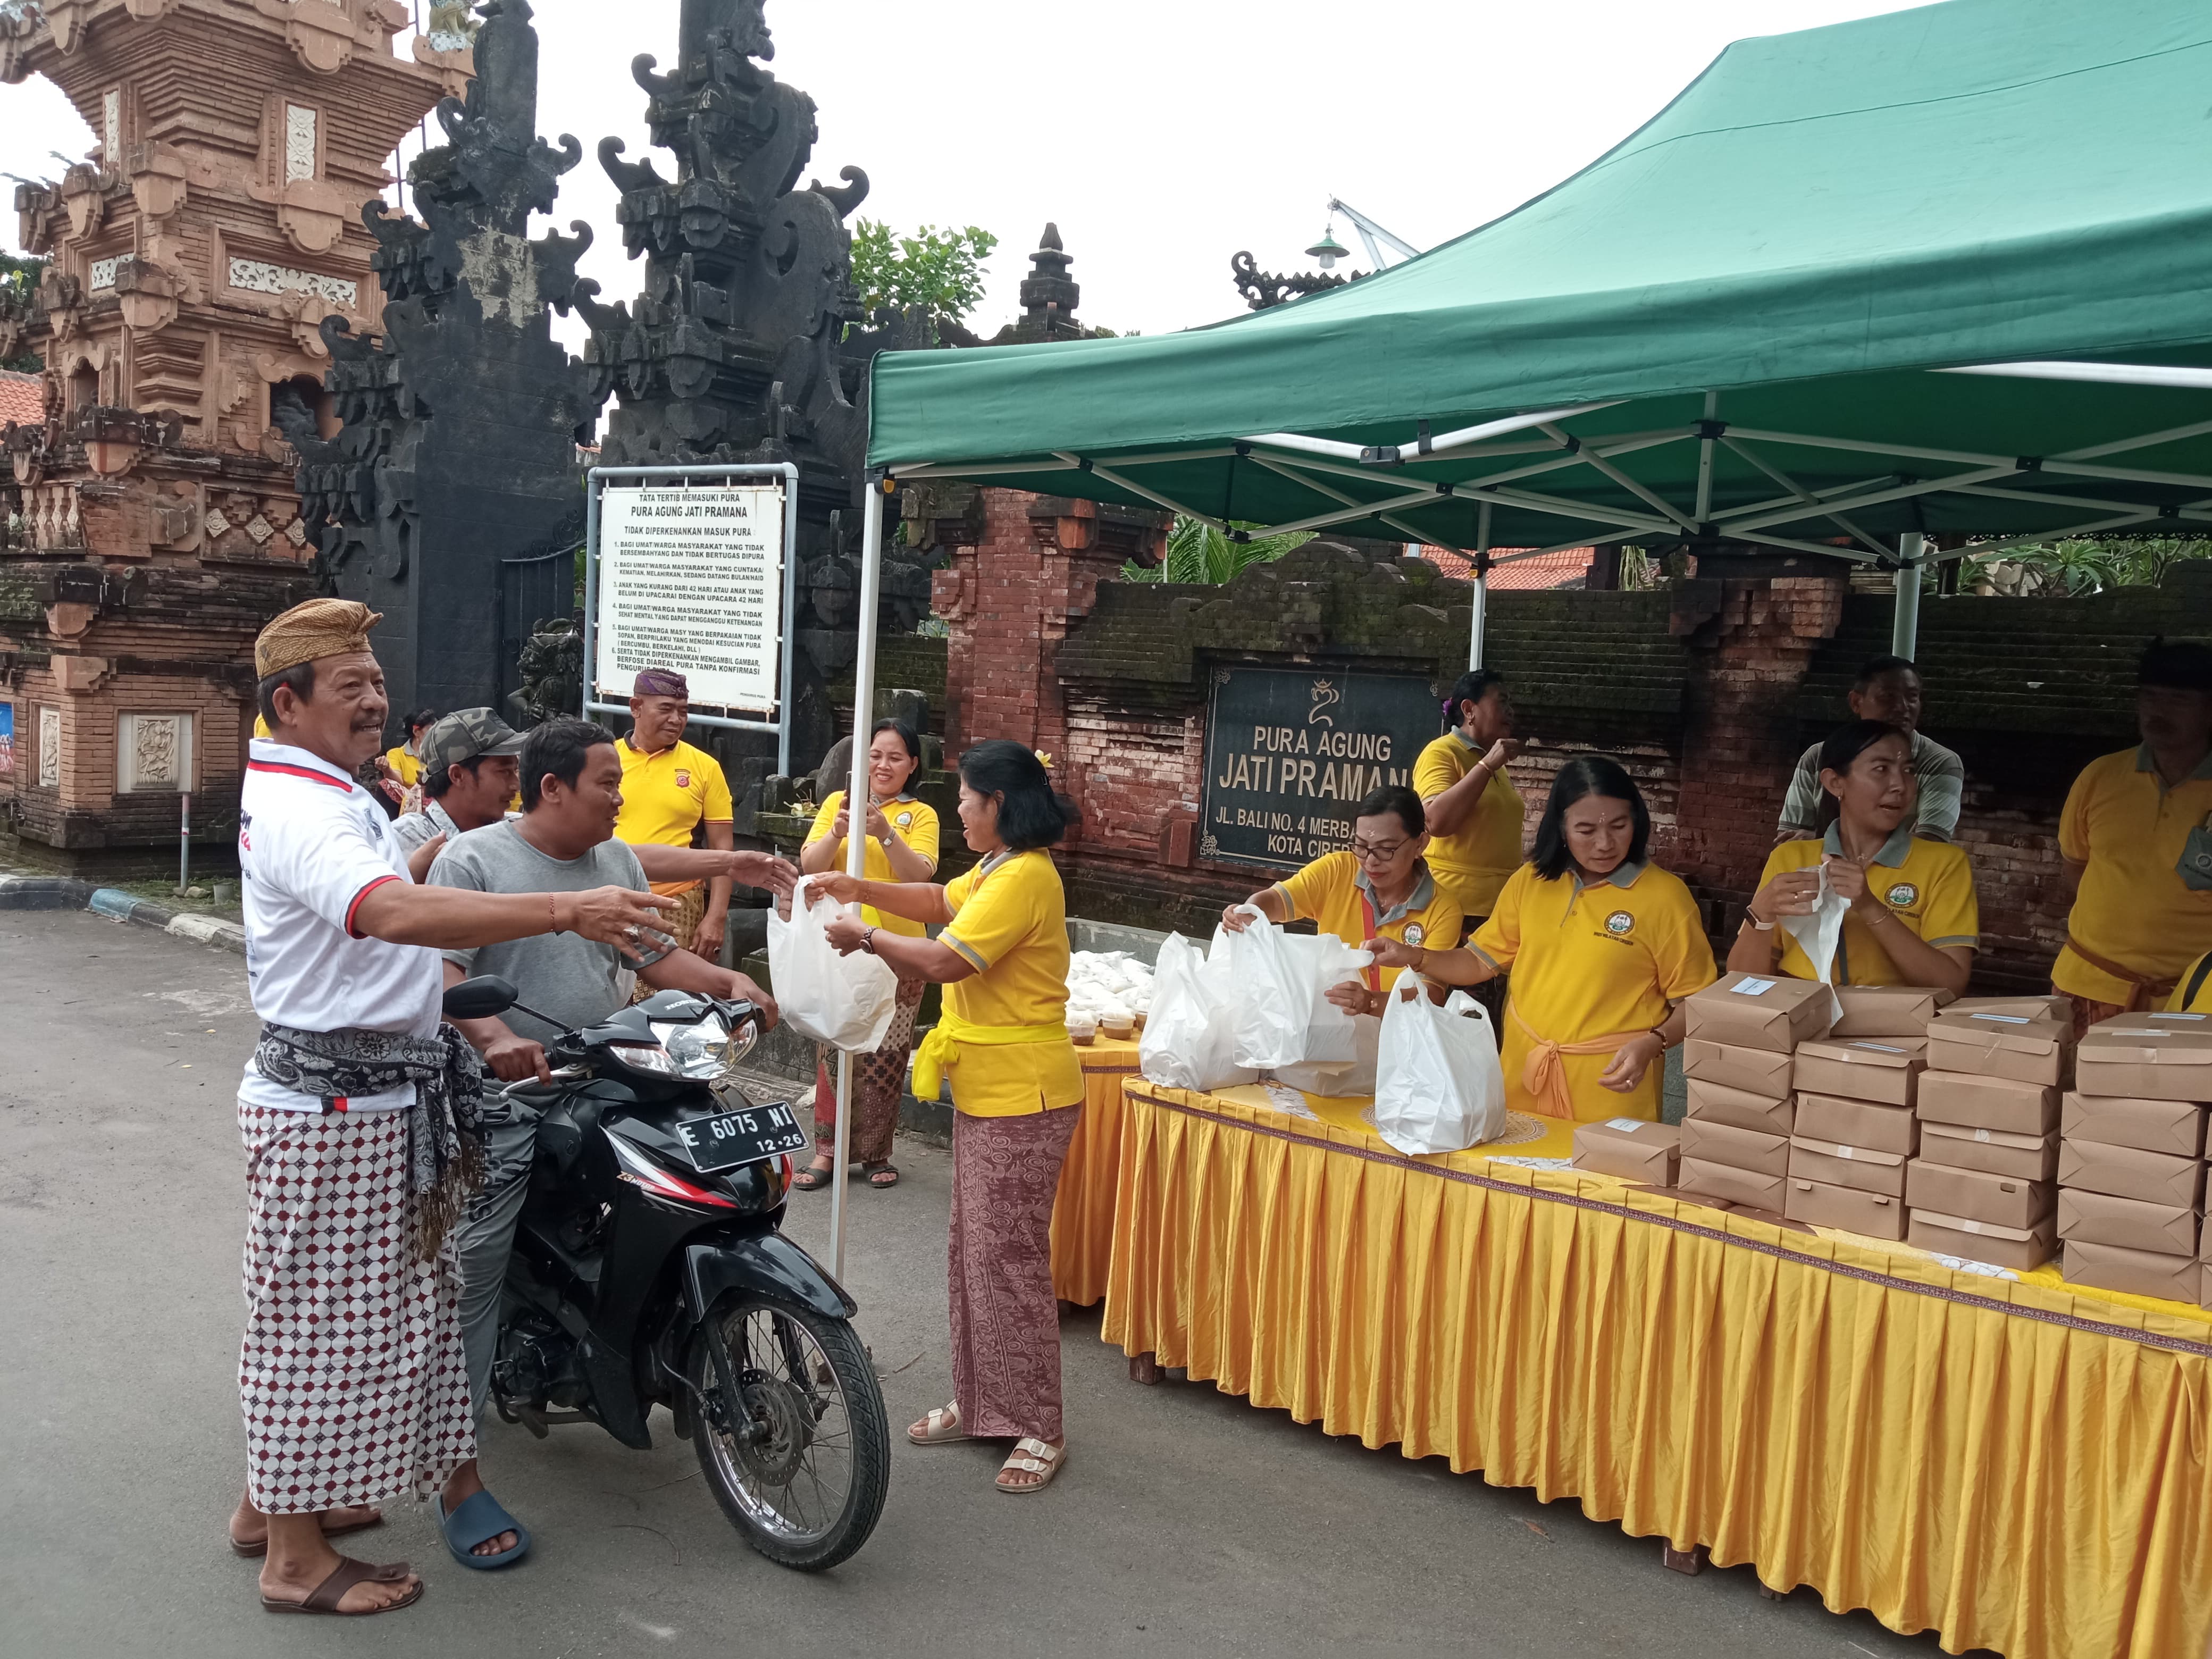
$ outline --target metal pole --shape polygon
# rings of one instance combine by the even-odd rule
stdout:
[[[597,468],[587,476],[587,506],[582,659],[580,679],[582,706],[579,712],[583,719],[590,719],[596,690],[595,660],[599,549],[599,532],[603,484]]]
[[[853,747],[847,801],[848,830],[847,839],[848,872],[857,878],[865,873],[866,823],[868,793],[868,746],[872,713],[881,566],[882,508],[886,480],[868,479],[864,514],[854,693]],[[842,1284],[844,1274],[844,1194],[852,1112],[852,1055],[841,1051],[831,1193],[832,1273]],[[848,910],[857,915],[860,906],[854,904]]]
[[[799,471],[795,465],[786,463],[783,468],[785,487],[783,567],[781,576],[784,595],[783,635],[780,654],[780,700],[778,710],[778,775],[790,775],[793,684],[798,574],[796,568],[796,531]]]
[[[1896,573],[1892,649],[1893,654],[1909,659],[1915,659],[1922,582],[1922,564],[1925,538],[1922,532],[1905,532],[1900,538],[1900,565]]]
[[[180,795],[180,826],[179,872],[176,890],[181,896],[189,885],[190,820],[191,793],[186,792]]]
[[[1492,530],[1492,505],[1486,501],[1480,506],[1474,578],[1471,589],[1472,612],[1468,665],[1471,672],[1482,669],[1486,617],[1487,579]]]

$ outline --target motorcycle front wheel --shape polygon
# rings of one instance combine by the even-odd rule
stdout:
[[[886,1412],[872,1365],[848,1322],[770,1298],[734,1294],[719,1300],[691,1345],[690,1376],[700,1406],[691,1435],[701,1468],[723,1510],[754,1549],[780,1564],[803,1571],[823,1571],[848,1559],[866,1541],[881,1515],[888,1486],[890,1450]],[[737,1399],[732,1400],[711,1351],[708,1328],[720,1334],[735,1376]]]

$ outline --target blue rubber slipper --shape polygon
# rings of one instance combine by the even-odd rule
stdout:
[[[484,1571],[508,1567],[521,1559],[532,1546],[532,1534],[486,1490],[481,1490],[462,1502],[450,1516],[444,1510],[441,1494],[434,1498],[441,1528],[451,1554],[465,1566]],[[475,1547],[512,1530],[517,1536],[518,1542],[505,1552],[484,1556],[471,1553]]]

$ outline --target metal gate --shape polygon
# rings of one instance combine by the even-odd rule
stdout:
[[[535,626],[542,622],[571,617],[575,609],[575,548],[565,548],[548,555],[501,561],[501,627],[499,695],[502,706],[507,697],[521,688],[518,659]]]

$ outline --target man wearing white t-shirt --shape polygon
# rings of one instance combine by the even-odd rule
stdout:
[[[257,639],[258,700],[273,737],[253,741],[241,799],[240,850],[251,998],[264,1024],[240,1089],[240,1122],[248,1156],[247,1320],[239,1370],[247,1446],[247,1492],[230,1524],[234,1548],[267,1558],[259,1578],[263,1603],[273,1610],[360,1616],[411,1604],[422,1584],[403,1564],[382,1567],[339,1556],[328,1535],[376,1523],[375,1504],[405,1493],[435,1498],[449,1549],[472,1565],[506,1565],[526,1550],[527,1540],[479,1482],[449,1231],[483,1171],[479,1075],[468,1044],[441,1020],[441,951],[567,931],[634,952],[665,905],[628,889],[501,896],[415,885],[382,810],[354,775],[377,750],[388,708],[382,678],[367,637],[378,617],[360,604],[318,599],[279,616]]]

